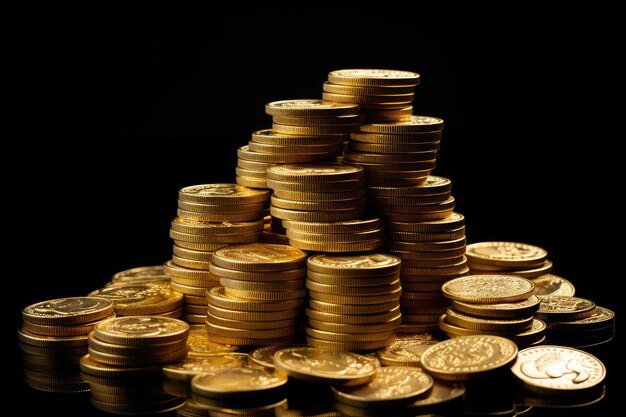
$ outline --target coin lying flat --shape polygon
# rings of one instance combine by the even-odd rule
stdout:
[[[593,301],[577,297],[559,296],[546,296],[544,297],[539,297],[541,301],[539,310],[536,313],[536,317],[548,322],[557,321],[569,321],[583,319],[594,314],[596,306]]]
[[[579,331],[595,329],[601,329],[606,328],[615,324],[615,313],[611,310],[597,305],[593,314],[585,318],[572,321],[563,321],[551,322],[548,329],[559,330],[572,330]]]
[[[553,295],[564,296],[575,296],[575,287],[571,282],[559,276],[552,274],[547,274],[531,280],[535,286],[533,293],[538,296],[549,296]]]
[[[279,388],[285,385],[287,381],[287,375],[258,368],[234,368],[211,374],[203,374],[197,375],[193,378],[191,383],[193,392],[205,396],[216,398],[236,398],[252,394],[265,393]]]
[[[94,330],[94,336],[103,341],[111,343],[131,345],[139,345],[160,344],[186,338],[189,331],[189,325],[181,320],[156,316],[129,316],[115,318],[100,322],[96,326]]]
[[[359,106],[355,104],[330,102],[317,99],[296,99],[292,100],[277,101],[269,103],[265,106],[265,112],[270,115],[293,117],[315,117],[338,116],[352,114],[357,114],[359,110]]]
[[[372,380],[378,368],[372,360],[361,355],[345,351],[315,348],[311,347],[297,347],[282,349],[274,354],[275,367],[293,378],[309,382],[322,383],[346,383],[356,385],[364,384]]]
[[[535,266],[539,266],[547,259],[547,252],[542,248],[535,246],[522,243],[512,242],[504,242],[497,241],[493,242],[482,242],[470,244],[467,247],[466,255],[469,261],[481,264],[485,264],[494,266],[498,266],[523,268]]]
[[[212,262],[219,267],[234,269],[242,271],[280,271],[299,268],[304,266],[306,262],[306,253],[298,249],[286,245],[282,245],[259,243],[250,243],[252,244],[233,245],[219,249],[213,253]]]
[[[452,300],[452,306],[455,310],[479,317],[496,318],[506,318],[527,316],[533,314],[539,309],[540,301],[538,297],[532,294],[528,299],[521,301],[509,303],[484,304],[476,303],[470,303],[454,300]]]
[[[332,274],[338,276],[362,277],[369,276],[378,276],[391,274],[400,270],[401,260],[394,256],[381,253],[372,254],[345,256],[314,255],[307,260],[307,266],[309,270],[320,273]]]
[[[353,86],[364,86],[379,87],[384,86],[388,87],[393,86],[413,86],[419,84],[420,78],[419,74],[414,72],[406,71],[382,69],[343,69],[329,72],[328,77],[329,82],[333,84]]]
[[[579,392],[591,389],[602,383],[606,374],[606,370],[602,362],[595,357],[585,352],[568,347],[547,345],[527,348],[520,351],[516,362],[512,368],[512,372],[521,382],[525,388],[531,391],[543,394],[552,394],[573,391]]]
[[[188,356],[179,361],[164,365],[163,370],[163,375],[169,379],[189,381],[196,375],[208,373],[215,373],[226,369],[239,368],[244,366],[247,362],[247,354],[237,353],[215,353],[217,354],[198,356]]]
[[[122,282],[131,282],[135,283],[144,281],[161,280],[168,280],[169,278],[165,272],[162,265],[154,265],[152,266],[138,267],[118,272],[112,277],[111,282],[115,283]]]
[[[236,184],[220,183],[216,184],[207,184],[195,185],[182,188],[179,192],[179,200],[209,204],[234,204],[253,204],[268,201],[270,197],[270,192],[266,190],[256,190]]]
[[[518,350],[516,345],[509,339],[497,336],[476,335],[474,336],[463,336],[441,342],[431,347],[422,354],[421,361],[421,367],[436,378],[452,381],[463,381],[481,377],[499,369],[505,368],[514,362],[517,357]]]
[[[118,316],[157,314],[163,313],[175,310],[182,306],[183,300],[182,294],[173,291],[169,285],[155,284],[156,283],[134,284],[130,283],[128,284],[118,284],[93,291],[88,295],[91,297],[105,298],[113,302],[115,306],[115,311]]]
[[[521,301],[531,297],[534,286],[531,281],[520,277],[505,275],[471,275],[463,277],[456,278],[445,283],[442,287],[442,292],[444,296],[453,300],[475,303],[499,303]]]
[[[381,350],[377,351],[377,355],[380,361],[383,366],[408,366],[419,367],[422,353],[433,345],[440,342],[432,339],[432,336],[428,333],[423,334],[409,335],[397,335],[392,344]]]
[[[68,297],[41,302],[31,305],[23,309],[22,314],[23,320],[34,324],[39,324],[49,326],[58,326],[82,324],[96,321],[109,316],[114,312],[114,305],[110,300],[99,297]]]
[[[268,346],[260,347],[255,349],[249,353],[248,362],[252,365],[257,365],[266,368],[271,369],[275,369],[274,360],[274,354],[279,350],[294,347],[304,347],[304,345],[274,345],[272,346]]]
[[[238,347],[237,346],[217,344],[209,339],[204,325],[198,325],[196,326],[191,326],[187,340],[188,356],[197,356],[210,355],[216,353],[237,351]]]

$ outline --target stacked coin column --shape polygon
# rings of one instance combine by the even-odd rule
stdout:
[[[266,183],[266,170],[271,166],[278,164],[333,161],[342,152],[349,133],[357,130],[363,118],[358,113],[359,105],[327,102],[317,99],[302,99],[271,102],[266,105],[266,113],[272,116],[273,120],[272,128],[254,132],[248,145],[238,149],[237,183],[254,188],[269,188]]]
[[[394,256],[383,254],[367,254],[346,256],[314,255],[307,260],[307,286],[309,293],[309,306],[306,311],[308,322],[306,330],[308,344],[315,347],[352,351],[379,349],[391,344],[401,323],[399,298],[402,290],[400,284],[400,270],[401,260]]]
[[[172,288],[176,291],[184,294],[183,319],[190,323],[203,324],[206,318],[207,305],[205,297],[206,290],[219,285],[219,278],[208,272],[213,251],[230,244],[247,243],[259,241],[263,227],[263,217],[267,214],[270,192],[263,190],[255,190],[236,184],[202,184],[183,188],[179,191],[178,210],[178,217],[173,220],[171,225],[170,236],[174,241],[172,260],[165,264],[165,272],[171,276]]]
[[[206,327],[209,339],[219,344],[261,346],[291,342],[297,338],[300,321],[305,300],[306,253],[298,249],[285,245],[255,243],[251,244],[227,246],[214,252],[211,263],[210,272],[219,279],[222,286],[212,288],[207,292],[208,312],[206,319]]]

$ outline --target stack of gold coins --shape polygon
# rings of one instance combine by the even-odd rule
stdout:
[[[535,287],[533,293],[539,297],[552,295],[559,296],[574,296],[576,291],[574,285],[569,281],[563,277],[552,274],[547,274],[531,280]]]
[[[204,324],[207,312],[207,305],[205,297],[206,290],[219,285],[219,279],[208,271],[213,251],[230,244],[248,243],[260,241],[263,225],[263,219],[269,204],[270,192],[263,190],[254,190],[238,184],[222,184],[218,183],[184,187],[179,192],[179,215],[171,223],[170,236],[174,241],[172,260],[165,263],[165,272],[171,277],[173,290],[184,294],[183,319],[189,323]],[[199,211],[188,211],[189,207]]]
[[[344,256],[314,255],[308,259],[307,287],[309,291],[309,306],[306,312],[308,323],[306,330],[308,344],[315,347],[333,349],[362,351],[382,348],[392,343],[401,322],[399,299],[402,292],[399,273],[401,262],[398,257],[378,253],[372,254]]]
[[[436,165],[436,159],[443,126],[443,120],[433,117],[414,115],[404,121],[397,122],[364,124],[360,128],[360,132],[352,135],[347,149],[343,155],[343,161],[352,164],[356,164],[364,167],[368,186],[395,187],[411,186],[424,182]],[[398,213],[416,213],[415,211],[385,210],[381,206],[381,211],[397,217]],[[453,200],[447,204],[440,202],[440,207],[432,207],[436,211],[443,211],[448,209],[448,205],[453,204]],[[409,203],[398,203],[402,206]]]
[[[37,303],[24,308],[22,312],[23,326],[18,332],[19,344],[23,354],[23,361],[26,384],[38,390],[53,392],[76,392],[87,391],[90,387],[80,378],[78,364],[81,357],[87,353],[87,335],[100,320],[115,316],[113,303],[107,299],[87,297],[69,297]]]
[[[532,294],[533,288],[532,282],[521,277],[506,275],[473,275],[455,279],[443,284],[441,291],[444,296],[452,300],[452,305],[439,320],[439,327],[452,338],[460,336],[485,334],[502,336],[511,339],[519,345],[528,345],[542,343],[545,338],[546,324],[541,320],[533,317],[540,307],[539,298]]]
[[[467,245],[466,254],[471,274],[503,274],[514,275],[529,279],[534,279],[550,273],[553,266],[552,262],[547,259],[547,251],[543,248],[523,243],[496,241],[490,241],[488,242],[480,242]]]
[[[173,410],[179,407],[185,402],[185,398],[168,394],[164,389],[161,375],[163,370],[161,365],[135,367],[128,366],[124,367],[108,365],[94,360],[88,354],[80,359],[81,378],[89,384],[92,404],[98,409],[108,413],[133,415],[138,414],[162,413]],[[149,346],[144,349],[149,352]]]
[[[105,298],[113,302],[115,307],[115,312],[117,316],[149,315],[157,315],[167,317],[176,318],[180,317],[182,313],[183,295],[177,292],[172,289],[169,281],[152,281],[143,283],[127,283],[111,284],[103,288],[94,291],[89,294],[89,297],[94,297]]]
[[[407,71],[380,69],[346,69],[333,71],[328,74],[328,81],[323,84],[323,99],[343,103],[355,103],[360,104],[362,113],[366,116],[368,122],[381,122],[406,120],[412,113],[413,109],[412,105],[415,88],[420,82],[419,74]]]
[[[133,284],[140,284],[157,281],[170,281],[170,277],[165,272],[163,265],[155,265],[151,266],[138,267],[122,271],[115,274],[107,285],[124,284],[132,283]]]
[[[250,143],[238,149],[238,164],[236,170],[238,184],[254,188],[268,188],[266,181],[266,169],[273,165],[333,161],[342,152],[349,133],[356,131],[363,118],[358,113],[359,105],[328,102],[317,99],[303,99],[299,100],[287,100],[268,103],[265,110],[273,119],[273,128],[254,132]]]
[[[208,312],[206,319],[206,327],[209,339],[219,344],[244,345],[268,345],[292,342],[297,338],[299,324],[305,299],[306,253],[298,249],[285,245],[255,243],[224,247],[214,252],[209,271],[218,278],[222,286],[213,288],[207,292]]]
[[[597,306],[593,301],[579,297],[563,296],[540,296],[541,303],[537,315],[546,322],[548,343],[571,346],[586,349],[590,347],[596,348],[604,345],[613,339],[615,332],[615,313],[608,308]]]

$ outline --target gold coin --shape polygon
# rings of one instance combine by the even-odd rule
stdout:
[[[222,370],[224,371],[215,373],[208,373],[196,375],[191,381],[191,385],[193,392],[212,398],[225,398],[232,400],[246,395],[257,394],[269,395],[272,391],[280,388],[287,383],[287,376],[281,373],[275,372],[259,368],[241,367]]]
[[[298,126],[339,126],[359,124],[363,122],[364,116],[357,114],[351,114],[351,115],[324,117],[297,117],[275,116],[272,117],[272,122],[283,125]]]
[[[381,239],[372,240],[360,242],[336,243],[322,243],[302,241],[290,238],[288,243],[292,246],[300,249],[321,252],[341,253],[352,252],[367,252],[377,250],[384,246],[384,241]]]
[[[587,330],[603,329],[609,327],[614,326],[615,322],[615,313],[611,310],[603,307],[597,306],[593,314],[588,317],[572,321],[557,321],[548,323],[548,329],[553,330],[560,330],[575,331],[579,332]]]
[[[575,296],[575,288],[571,282],[559,276],[552,274],[547,274],[531,280],[535,286],[533,293],[538,296],[548,296],[552,295],[569,296]]]
[[[182,188],[179,192],[179,200],[207,204],[220,205],[225,204],[229,205],[261,203],[269,200],[270,192],[250,189],[236,184],[229,184],[219,183],[217,184],[206,184],[190,186]]]
[[[596,305],[593,301],[577,297],[563,296],[540,296],[540,306],[538,310],[535,314],[536,317],[547,322],[558,322],[578,320],[592,316],[596,310]]]
[[[113,303],[108,299],[100,297],[67,297],[40,302],[26,307],[22,310],[22,317],[25,322],[47,326],[55,326],[78,325],[98,321],[113,314],[115,309]]]
[[[199,314],[206,315],[207,313],[207,306],[205,305],[200,305],[186,304],[183,306],[183,310],[185,313],[192,314]]]
[[[283,199],[273,195],[271,202],[272,206],[284,209],[310,211],[331,211],[357,209],[366,205],[366,200],[364,197],[359,199],[330,202],[304,201]]]
[[[261,178],[247,177],[236,176],[236,180],[237,184],[248,187],[258,189],[268,189],[267,183],[265,178]]]
[[[288,239],[284,234],[278,233],[273,232],[269,230],[264,230],[260,242],[264,243],[277,244],[281,244],[288,245]]]
[[[353,180],[337,181],[330,183],[302,182],[291,182],[279,181],[271,179],[267,181],[268,186],[274,190],[282,191],[303,192],[314,192],[321,193],[325,192],[330,193],[352,191],[363,189],[365,186],[365,179],[363,178]]]
[[[182,295],[177,293],[168,285],[161,285],[153,283],[145,284],[117,284],[90,292],[89,296],[108,299],[114,304],[116,315],[134,315],[157,314],[163,313],[174,310],[182,306],[183,300]]]
[[[180,241],[175,240],[173,245],[180,249],[184,249],[203,252],[207,253],[211,253],[216,250],[229,245],[227,244],[216,244],[212,243],[208,244],[200,243],[196,243]]]
[[[255,292],[258,291],[268,291],[270,292],[275,291],[290,290],[303,289],[305,286],[305,280],[303,279],[272,281],[251,281],[231,279],[220,277],[220,283],[227,289],[236,289]],[[226,291],[227,295],[228,291]]]
[[[206,318],[206,314],[196,314],[186,313],[178,317],[182,320],[190,324],[201,324],[205,322]]]
[[[389,284],[365,286],[351,286],[334,284],[330,285],[320,283],[307,279],[306,282],[306,286],[309,290],[321,293],[350,296],[373,295],[383,295],[393,291],[399,290],[401,287],[399,279],[389,283]]]
[[[466,259],[463,254],[459,256],[447,259],[427,259],[423,260],[417,259],[407,259],[406,257],[402,260],[402,264],[404,267],[425,268],[434,268],[445,267],[455,265],[465,261]],[[403,254],[401,256],[405,257]]]
[[[238,159],[237,166],[238,167],[246,170],[251,172],[266,173],[266,169],[277,164],[251,161],[244,160],[242,159]]]
[[[128,345],[150,345],[166,343],[182,339],[186,339],[189,331],[189,325],[183,321],[175,319],[155,316],[132,316],[128,317],[119,317],[99,322],[94,329],[94,337],[109,343]]]
[[[433,169],[428,168],[428,169],[394,171],[384,170],[377,171],[371,170],[366,170],[366,177],[369,187],[380,186],[392,186],[399,187],[406,186],[408,187],[422,184]],[[352,163],[353,162],[345,160],[346,164]],[[354,162],[354,164],[364,164],[359,162]],[[385,164],[377,164],[377,166],[381,166]]]
[[[295,326],[283,327],[271,329],[247,329],[227,327],[214,324],[208,318],[205,324],[210,340],[214,336],[232,337],[234,338],[275,339],[282,338],[294,335],[297,330]]]
[[[527,390],[541,394],[553,395],[576,392],[580,393],[598,386],[603,382],[606,375],[606,370],[603,363],[595,357],[583,351],[563,346],[539,346],[524,349],[519,352],[518,357],[511,370]]]
[[[280,219],[300,221],[321,222],[327,222],[352,220],[357,218],[365,213],[365,206],[357,208],[331,211],[316,211],[294,210],[284,209],[274,206],[270,206],[270,213],[271,215]]]
[[[379,162],[362,161],[361,159],[365,159],[362,155],[370,155],[375,156],[375,154],[370,154],[356,153],[348,151],[344,151],[343,160],[346,163],[352,163],[363,167],[367,173],[371,171],[416,171],[431,170],[436,167],[436,159],[425,160],[421,161],[409,160],[394,160],[396,154],[390,155],[380,154],[380,157],[376,156]],[[405,156],[398,156],[397,159],[405,159]],[[366,159],[375,159],[373,157]]]
[[[348,149],[357,152],[370,153],[387,154],[416,153],[439,151],[440,146],[440,142],[428,142],[413,144],[385,144],[362,142],[354,140],[350,140]]]
[[[310,298],[316,300],[328,303],[343,304],[376,304],[380,303],[391,302],[398,299],[402,293],[401,289],[396,289],[383,295],[369,296],[354,296],[338,295],[318,292],[318,291],[309,290],[308,293]]]
[[[389,321],[398,316],[400,310],[398,306],[382,313],[360,314],[339,314],[323,312],[310,308],[306,308],[306,315],[309,319],[327,323],[345,324],[364,325],[374,323],[381,323]]]
[[[261,143],[273,145],[321,145],[338,144],[343,143],[348,136],[344,134],[328,135],[293,135],[279,134],[269,129],[265,129],[253,132],[251,141],[257,143]],[[354,117],[354,115],[348,115],[346,116],[340,116],[342,119]],[[314,120],[319,118],[310,118]]]
[[[219,267],[244,271],[267,272],[283,271],[287,270],[300,268],[305,265],[307,254],[301,250],[285,245],[281,245],[258,243],[235,245],[222,248],[213,253],[212,262]]]
[[[442,131],[435,131],[433,132],[422,132],[411,134],[400,134],[378,133],[366,133],[368,132],[351,133],[350,137],[352,141],[385,145],[403,145],[418,144],[439,143],[442,136]],[[412,114],[410,113],[406,115],[408,117]]]
[[[307,344],[315,348],[332,350],[337,351],[369,351],[382,348],[388,345],[394,339],[391,338],[384,340],[364,342],[364,341],[345,342],[341,341],[334,341],[319,339],[307,335],[306,340]]]
[[[414,242],[392,241],[387,242],[387,247],[393,250],[422,252],[431,251],[435,252],[442,251],[447,251],[464,248],[466,241],[465,236],[460,238],[448,241],[428,242]]]
[[[283,227],[288,230],[307,233],[325,233],[329,234],[334,233],[359,233],[382,228],[381,218],[371,218],[341,221],[337,222],[308,222],[288,220],[282,220]]]
[[[278,124],[277,122],[272,122],[272,130],[280,134],[307,135],[343,134],[347,134],[351,132],[358,132],[360,124],[328,126],[299,126]]]
[[[308,326],[314,329],[334,333],[344,333],[357,334],[370,333],[383,332],[396,329],[401,324],[401,316],[399,313],[397,316],[385,322],[361,324],[347,324],[321,321],[309,318],[308,323],[307,321]]]
[[[407,94],[414,93],[415,87],[414,85],[400,86],[357,86],[351,85],[335,84],[328,82],[323,82],[323,91],[337,94],[358,95],[386,95]]]
[[[387,223],[392,222],[430,222],[445,219],[449,217],[453,214],[453,209],[443,211],[424,213],[392,213],[380,212],[378,213]]]
[[[223,353],[216,353],[199,356],[188,356],[182,360],[173,363],[167,364],[163,367],[163,373],[164,377],[174,380],[185,381],[190,381],[195,375],[220,372],[224,370],[244,367],[247,362],[247,354],[221,352]]]
[[[424,275],[443,276],[453,274],[457,274],[466,270],[467,268],[465,260],[464,260],[457,264],[445,267],[429,268],[425,268],[407,267],[403,265],[402,272],[405,275]]]
[[[468,245],[466,255],[469,261],[473,263],[497,266],[528,267],[534,267],[541,266],[547,258],[547,252],[543,249],[539,247],[521,243],[513,242],[497,242],[481,242]]]
[[[301,232],[290,230],[286,230],[286,235],[289,239],[293,239],[297,241],[305,241],[317,243],[351,243],[375,240],[382,240],[384,237],[384,233],[383,228],[369,231],[356,233],[335,233],[329,234],[315,233]]]
[[[435,117],[414,115],[406,121],[390,123],[385,123],[365,124],[361,126],[361,132],[397,134],[413,134],[423,132],[431,132],[442,131],[444,122],[443,120]]]
[[[518,277],[505,275],[472,275],[454,279],[442,285],[442,294],[449,299],[475,303],[496,303],[522,301],[530,297],[534,288],[532,282],[526,279]]]
[[[528,299],[521,301],[509,303],[481,304],[483,303],[471,303],[454,300],[452,300],[452,306],[456,311],[472,315],[477,317],[490,318],[507,318],[522,317],[534,314],[539,308],[540,299],[536,296],[532,294]]]
[[[169,278],[165,273],[162,265],[156,265],[152,266],[149,266],[134,268],[122,271],[117,273],[112,277],[111,281],[115,283],[116,282],[134,281],[137,279],[145,279],[160,280]]]
[[[186,346],[179,350],[161,353],[143,352],[139,355],[118,355],[99,351],[89,347],[88,351],[91,358],[95,361],[114,366],[144,366],[149,365],[162,364],[179,360],[187,356],[187,351]]]
[[[225,205],[221,204],[208,204],[178,200],[178,208],[183,210],[197,212],[195,213],[210,214],[234,214],[232,215],[254,212],[258,212],[266,209],[268,205],[266,201],[258,203]]]
[[[402,287],[403,291],[410,292],[438,292],[441,290],[442,282],[414,282],[408,281],[410,282],[402,281]]]
[[[356,86],[414,86],[420,83],[420,75],[414,72],[382,69],[345,69],[332,71],[328,75],[328,81],[333,84]]]
[[[202,261],[190,259],[182,258],[176,255],[172,255],[172,263],[178,266],[186,268],[202,270],[208,270],[211,263],[210,261]]]
[[[305,305],[305,300],[300,298],[287,300],[268,301],[266,300],[251,300],[226,296],[224,287],[213,287],[206,292],[209,307],[214,306],[226,309],[240,311],[263,312],[276,311],[296,308]]]
[[[371,104],[375,105],[380,104],[398,106],[411,104],[414,98],[414,93],[397,94],[389,95],[352,95],[333,93],[324,91],[322,95],[323,99],[325,100],[344,103]]]
[[[452,308],[449,308],[446,313],[446,321],[450,324],[465,328],[482,331],[512,333],[519,332],[530,329],[532,325],[533,317],[532,315],[520,318],[481,318],[468,315],[458,312]]]
[[[254,171],[243,168],[239,166],[236,166],[235,171],[237,177],[240,178],[257,178],[260,180],[265,180],[266,178],[266,174],[265,170],[261,171]]]
[[[359,163],[386,164],[424,162],[435,160],[437,156],[437,150],[408,153],[381,153],[361,152],[350,150],[344,153],[345,159]],[[425,169],[428,169],[432,166],[428,165]]]
[[[269,153],[257,152],[250,150],[249,145],[241,146],[237,151],[237,156],[239,159],[257,162],[280,164],[278,163],[300,163],[328,161],[332,157],[328,152],[317,153]]]
[[[398,307],[398,301],[394,300],[386,302],[373,303],[369,304],[351,304],[326,302],[311,298],[309,298],[309,307],[314,310],[327,313],[338,314],[370,314],[387,312]]]
[[[438,251],[425,251],[403,250],[388,250],[389,253],[402,259],[403,261],[412,259],[415,260],[433,260],[450,259],[459,257],[464,255],[465,251],[465,247],[460,247],[462,248],[448,250]]]
[[[88,337],[88,343],[90,348],[99,352],[116,355],[129,356],[140,356],[144,354],[166,354],[170,352],[179,351],[187,346],[186,340],[182,339],[161,344],[130,346],[105,342],[97,338],[93,332],[91,332]]]
[[[291,300],[305,297],[306,293],[305,289],[279,291],[258,291],[238,289],[224,286],[224,291],[225,295],[248,300],[271,301]]]
[[[213,222],[233,222],[256,221],[263,217],[265,213],[265,208],[257,211],[238,213],[205,213],[187,210],[179,208],[177,211],[177,215],[182,218],[186,219]]]
[[[185,305],[192,304],[190,305],[195,305],[206,306],[207,302],[207,299],[205,295],[202,296],[184,295],[184,301]]]
[[[233,235],[237,236],[242,235],[258,233],[262,230],[262,220],[246,222],[235,222],[231,223],[227,222],[215,222],[197,221],[176,217],[171,223],[171,229],[177,232],[197,235],[210,236],[229,236]]]
[[[366,190],[363,188],[355,190],[343,192],[303,192],[279,190],[274,191],[273,196],[283,199],[290,200],[296,200],[308,202],[336,202],[341,201],[361,199],[366,196]]]
[[[218,236],[191,234],[180,232],[171,229],[169,234],[171,238],[177,241],[182,241],[194,243],[220,243],[224,244],[233,243],[253,243],[259,239],[261,231],[251,233],[234,235],[216,235]]]
[[[391,344],[383,349],[376,352],[378,358],[383,366],[408,366],[419,367],[421,354],[427,349],[438,342],[432,339],[431,335],[427,333],[412,335],[398,335]]]
[[[167,261],[164,265],[166,271],[170,277],[177,278],[186,278],[201,281],[217,281],[218,277],[205,270],[192,269],[174,265],[171,261]],[[214,255],[213,253],[212,258],[213,260]],[[175,278],[173,282],[176,282]]]
[[[451,198],[450,192],[443,192],[445,193],[419,196],[395,197],[383,197],[372,195],[369,196],[369,202],[384,207],[398,205],[426,205],[439,203],[443,203]]]
[[[290,335],[285,337],[275,338],[271,338],[265,337],[261,338],[245,337],[233,337],[220,334],[209,334],[209,339],[215,343],[236,345],[241,346],[245,346],[249,345],[254,346],[269,346],[277,344],[284,344],[293,342],[296,338],[296,335]]]
[[[206,316],[206,322],[210,323],[213,325],[231,329],[252,330],[268,330],[292,328],[296,328],[299,322],[299,317],[291,318],[282,318],[278,320],[266,321],[244,320],[244,321],[228,319],[220,317],[214,316],[209,313]]]
[[[205,291],[210,288],[220,285],[219,280],[203,280],[191,279],[179,278],[175,277],[171,284],[173,290],[177,292],[186,295],[195,296],[199,297],[205,294]]]
[[[190,328],[189,335],[187,341],[188,356],[200,356],[209,355],[222,352],[230,352],[238,350],[238,346],[219,344],[208,339],[208,335],[204,325],[195,325]]]
[[[87,346],[87,336],[73,336],[67,337],[51,336],[47,336],[34,334],[24,329],[20,329],[18,332],[18,338],[21,343],[32,346],[44,348],[61,348],[72,347]]]
[[[220,278],[228,278],[238,280],[261,282],[265,282],[293,280],[306,277],[306,268],[301,268],[291,269],[283,271],[268,272],[242,271],[220,267],[212,263],[209,269],[211,273]]]
[[[402,241],[424,242],[443,241],[447,241],[459,239],[465,237],[465,228],[464,226],[460,228],[451,230],[447,232],[439,233],[406,232],[401,232],[390,230],[387,231],[386,235],[388,239]]]
[[[341,383],[359,385],[371,381],[379,368],[372,360],[364,356],[345,351],[322,349],[311,347],[288,347],[277,351],[274,355],[274,363],[276,368],[290,377],[307,382],[336,384]]]
[[[207,313],[217,317],[238,321],[275,321],[285,319],[290,319],[300,317],[302,312],[302,307],[297,307],[283,310],[269,311],[241,311],[223,308],[208,304]]]
[[[400,279],[400,275],[399,271],[383,275],[379,274],[369,276],[365,275],[361,276],[348,276],[340,274],[337,274],[333,272],[329,274],[316,272],[310,269],[307,271],[307,279],[314,282],[327,285],[358,287],[362,286],[367,287],[374,286],[387,285]]]
[[[53,326],[37,324],[27,321],[23,321],[22,325],[22,329],[37,335],[62,337],[81,336],[88,335],[92,330],[97,322],[86,323],[75,325]],[[114,313],[104,319],[116,317]]]
[[[298,99],[296,100],[289,100],[277,101],[269,103],[265,106],[265,112],[270,115],[275,116],[298,117],[318,117],[339,116],[359,113],[359,106],[355,104],[350,104],[338,103],[316,99]]]
[[[386,230],[401,232],[420,233],[442,233],[460,228],[464,226],[464,216],[458,213],[452,213],[450,216],[442,219],[421,223],[395,222],[388,222],[386,225]]]
[[[309,164],[287,165],[279,165],[269,168],[267,174],[269,179],[287,182],[309,182],[324,183],[359,179],[363,177],[363,170],[361,167],[339,164]]]
[[[517,358],[518,350],[515,344],[508,339],[497,336],[486,336],[463,336],[441,342],[427,349],[421,356],[421,365],[424,370],[436,378],[451,381],[462,381],[477,378],[511,365]]]
[[[396,333],[396,329],[394,329],[376,332],[358,333],[343,333],[319,330],[306,326],[306,332],[307,336],[320,340],[323,340],[339,342],[372,342],[386,340],[394,337]]]
[[[343,147],[343,143],[320,144],[300,145],[291,144],[281,145],[277,145],[253,142],[249,142],[248,147],[249,151],[270,154],[311,154],[315,155],[322,154],[335,154],[342,151]],[[344,132],[349,132],[348,127],[321,127],[279,126],[275,124],[273,130],[278,133],[290,134],[299,134],[295,132],[302,132],[302,134],[315,134],[319,135],[339,133]]]
[[[107,378],[107,380],[114,378],[160,376],[162,371],[162,366],[122,367],[108,365],[96,361],[87,354],[80,359],[80,368],[83,373],[90,376],[97,377]]]

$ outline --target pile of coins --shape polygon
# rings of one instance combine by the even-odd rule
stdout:
[[[600,347],[611,340],[615,333],[615,315],[613,311],[604,307],[597,306],[593,301],[578,297],[553,295],[539,297],[541,301],[537,316],[545,321],[547,325],[547,334],[548,342],[552,344],[564,345],[587,349]]]
[[[365,115],[369,123],[376,122],[399,121],[406,120],[413,112],[412,104],[414,97],[415,88],[420,82],[419,74],[408,71],[387,70],[381,69],[345,69],[332,71],[328,75],[328,81],[323,84],[323,99],[335,102],[360,104],[361,113]]]
[[[499,274],[514,275],[529,279],[534,279],[550,273],[553,266],[552,262],[547,259],[547,251],[541,247],[515,242],[491,241],[487,242],[480,242],[467,245],[466,254],[471,274]]]
[[[91,292],[88,296],[93,297],[106,298],[114,303],[116,316],[150,315],[156,315],[173,318],[179,318],[182,314],[183,295],[173,290],[169,281],[159,280],[154,280],[141,283],[125,282],[127,283],[111,283],[100,289]]]
[[[298,249],[285,245],[255,243],[251,244],[227,246],[214,252],[211,263],[210,272],[219,279],[221,286],[212,288],[207,292],[208,312],[206,319],[206,328],[209,335],[209,339],[217,343],[235,345],[270,345],[290,342],[297,339],[300,319],[305,299],[306,253]]]
[[[377,349],[387,346],[391,343],[401,322],[399,299],[402,292],[399,273],[401,260],[394,256],[379,253],[375,254],[344,256],[314,255],[307,260],[308,273],[306,283],[309,295],[309,305],[306,311],[308,321],[306,330],[307,342],[310,346],[340,350],[354,350],[359,351]]]
[[[439,319],[439,327],[451,338],[468,335],[497,335],[507,337],[519,345],[529,345],[543,343],[545,336],[546,323],[533,317],[538,310],[540,305],[539,298],[533,294],[534,287],[531,281],[520,277],[507,275],[471,275],[452,280],[444,284],[441,291],[444,296],[452,300],[452,305]]]
[[[207,308],[205,296],[206,290],[220,285],[218,277],[210,273],[209,268],[214,251],[231,244],[249,243],[259,241],[263,227],[263,218],[267,213],[270,195],[269,191],[252,189],[236,184],[218,184],[196,185],[183,188],[179,191],[179,215],[171,223],[170,236],[174,241],[172,260],[165,263],[165,271],[171,278],[173,290],[184,294],[183,319],[189,323],[202,324],[206,321]]]
[[[302,99],[298,100],[285,100],[268,103],[265,108],[267,114],[273,117],[273,128],[254,132],[248,144],[238,149],[238,164],[236,170],[236,183],[254,188],[268,188],[266,181],[266,169],[277,164],[290,164],[333,161],[342,152],[349,133],[357,131],[363,117],[358,114],[360,106],[353,104],[336,103],[314,99]]]
[[[38,390],[52,392],[76,392],[87,391],[90,387],[80,378],[78,365],[81,357],[87,353],[87,334],[92,331],[97,323],[107,318],[115,316],[113,303],[106,299],[90,297],[69,297],[36,303],[23,309],[22,313],[23,323],[22,328],[18,331],[19,345],[22,351],[25,380],[28,385]]]

